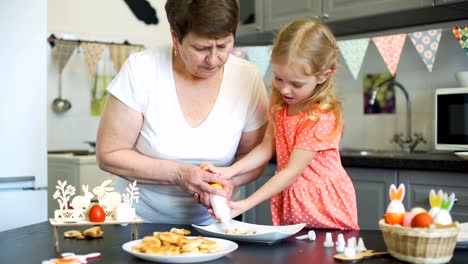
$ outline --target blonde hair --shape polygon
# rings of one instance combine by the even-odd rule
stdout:
[[[328,70],[335,71],[339,63],[338,56],[338,50],[335,37],[328,27],[321,23],[307,19],[303,19],[292,22],[280,30],[273,43],[271,58],[272,63],[284,64],[289,65],[298,69],[303,69],[305,75],[317,75],[323,73]],[[335,127],[329,137],[334,137],[337,133],[341,133],[343,126],[341,103],[334,90],[334,78],[332,73],[329,78],[321,84],[317,84],[312,95],[309,99],[307,116],[314,122],[318,122],[319,118],[316,112],[333,112],[336,119]],[[272,86],[272,116],[286,106],[279,91]]]

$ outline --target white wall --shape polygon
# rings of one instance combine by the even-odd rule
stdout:
[[[164,9],[165,0],[149,0],[151,4],[156,10],[159,21],[158,25],[146,25],[135,17],[123,0],[82,0],[78,1],[72,0],[47,0],[48,17],[47,30],[51,34],[68,38],[77,38],[87,40],[98,40],[114,42],[122,42],[126,40],[133,44],[142,44],[147,47],[156,47],[170,44],[169,27]],[[72,102],[72,109],[62,114],[57,114],[53,112],[50,106],[52,102],[58,95],[58,73],[57,64],[51,57],[51,48],[48,46],[48,87],[47,102],[49,106],[47,114],[47,130],[48,150],[83,149],[88,148],[84,141],[94,141],[96,136],[99,121],[99,117],[90,116],[90,96],[86,65],[84,60],[83,53],[76,51],[63,71],[62,88],[62,97]]]

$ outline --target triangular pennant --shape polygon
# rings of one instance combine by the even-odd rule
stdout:
[[[356,80],[360,71],[363,61],[365,55],[368,47],[369,42],[370,38],[363,38],[359,39],[347,40],[337,42],[339,49],[342,54],[344,59],[354,78]]]
[[[432,30],[416,32],[408,34],[411,40],[423,61],[426,65],[429,72],[432,72],[433,66],[438,49],[441,36],[443,29],[432,29]]]
[[[110,55],[112,59],[116,71],[119,71],[121,67],[130,54],[134,52],[134,48],[132,46],[126,45],[110,45]]]
[[[105,48],[101,55],[99,60],[96,64],[95,70],[96,68],[95,74],[92,78],[91,85],[91,116],[99,116],[103,111],[107,96],[107,87],[112,80],[116,74],[116,72],[113,61],[111,57],[111,53],[109,48]],[[113,46],[111,44],[110,48]]]
[[[77,46],[76,42],[57,40],[59,39],[55,40],[54,53],[53,53],[56,60],[57,60],[59,73],[61,73],[63,69],[73,54]]]
[[[245,47],[234,47],[231,52],[231,54],[232,54],[239,57],[246,59],[247,55],[247,48]]]
[[[257,66],[263,78],[267,70],[270,63],[270,54],[271,46],[250,46],[252,47],[247,47],[247,59],[253,63]]]
[[[81,44],[83,48],[85,60],[88,68],[88,75],[90,80],[92,80],[92,78],[95,74],[96,70],[96,65],[97,63],[100,59],[107,45],[103,44],[95,43],[90,43],[86,42]]]
[[[405,39],[407,34],[394,34],[396,35],[391,35],[379,37],[373,37],[372,39],[388,68],[391,73],[394,77],[400,57],[403,47]]]
[[[466,55],[468,55],[468,36],[467,32],[468,24],[466,25],[462,25],[453,27],[452,30],[452,31],[454,35],[457,39],[460,45],[464,50]]]

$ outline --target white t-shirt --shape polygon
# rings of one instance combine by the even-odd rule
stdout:
[[[255,65],[232,54],[225,65],[223,78],[216,102],[208,116],[198,127],[191,128],[184,118],[176,93],[173,75],[171,49],[166,48],[159,50],[147,50],[133,54],[128,58],[119,73],[108,87],[110,93],[132,109],[143,114],[144,118],[142,129],[134,147],[136,151],[152,157],[199,165],[204,162],[210,162],[218,166],[227,166],[232,164],[242,133],[256,130],[266,122],[268,103],[267,93],[261,76]],[[156,223],[191,224],[209,224],[213,222],[205,207],[196,203],[191,195],[186,194],[178,186],[166,185],[140,184],[140,200],[135,205],[138,214],[144,221]],[[117,179],[117,189],[122,192],[129,182],[122,178]]]

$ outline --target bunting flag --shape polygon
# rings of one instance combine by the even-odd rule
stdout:
[[[370,38],[362,38],[360,39],[346,40],[337,42],[339,49],[342,54],[345,61],[353,76],[356,81],[358,76],[358,75],[362,66],[363,60],[367,50]]]
[[[392,35],[377,37],[373,37],[372,39],[388,68],[393,77],[395,75],[397,67],[406,37],[407,34],[396,34]]]
[[[107,97],[107,87],[116,75],[115,62],[111,57],[111,52],[109,48],[105,48],[101,55],[99,60],[96,64],[95,73],[92,77],[91,82],[91,98],[90,111],[92,116],[98,116],[102,114]]]
[[[96,71],[96,65],[97,63],[100,59],[104,51],[107,46],[106,44],[92,43],[82,43],[81,45],[83,48],[85,60],[88,68],[88,72],[89,80],[92,81]]]
[[[76,43],[59,40],[55,41],[54,51],[53,55],[57,61],[58,65],[58,69],[59,73],[61,73],[63,69],[70,59],[74,52],[77,46],[77,44]]]
[[[458,41],[460,45],[464,50],[466,55],[468,55],[468,44],[467,40],[468,36],[467,32],[468,24],[466,25],[462,25],[453,27],[452,30],[452,31],[454,35]]]
[[[438,49],[440,40],[441,39],[442,29],[432,29],[434,30],[423,31],[411,33],[408,34],[411,40],[426,66],[430,73],[432,72],[433,66]]]
[[[270,54],[271,46],[249,46],[246,53],[247,55],[247,59],[253,63],[257,66],[262,76],[263,77],[264,77],[270,63]]]
[[[232,51],[231,50],[231,54],[236,55],[234,56],[240,57],[246,59],[247,55],[247,48],[245,47],[234,47]]]
[[[134,53],[135,52],[135,48],[131,46],[127,45],[110,45],[109,47],[110,51],[110,55],[112,59],[114,66],[115,70],[118,72],[130,54]]]

